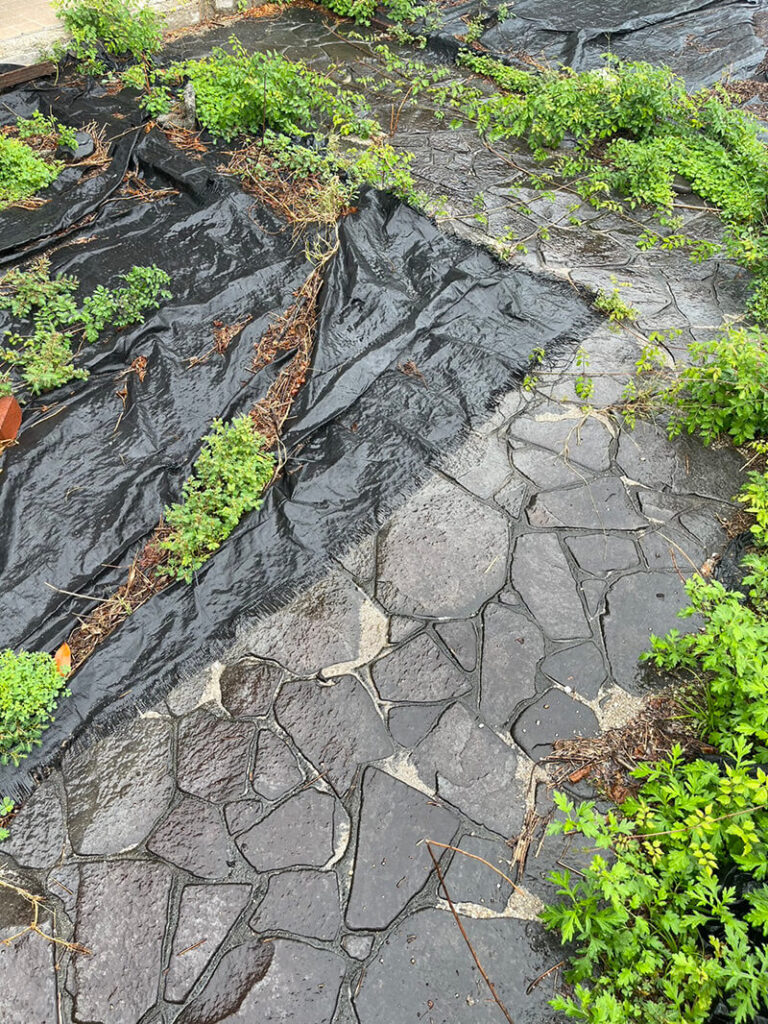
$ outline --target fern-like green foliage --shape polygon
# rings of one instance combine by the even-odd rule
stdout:
[[[87,379],[87,371],[74,365],[73,343],[79,338],[93,344],[108,327],[120,329],[142,321],[147,311],[155,308],[172,296],[167,287],[171,280],[166,272],[155,266],[132,268],[123,278],[123,284],[114,290],[100,285],[78,305],[76,296],[80,282],[75,276],[66,275],[50,276],[50,260],[42,256],[26,269],[13,268],[0,281],[0,309],[7,309],[13,318],[28,325],[27,333],[9,330],[5,332],[5,348],[0,350],[0,360],[14,368],[32,394],[38,395],[76,379]],[[0,374],[0,389],[7,391],[10,378],[6,372]]]
[[[53,658],[44,652],[24,652],[14,653],[11,649],[0,650],[0,763],[5,764],[9,762],[16,764],[30,752],[33,746],[39,745],[41,734],[51,720],[59,697],[70,693],[65,687],[65,680],[57,668]]]
[[[168,554],[168,563],[159,570],[175,578],[191,582],[194,574],[222,544],[232,532],[245,514],[261,507],[265,489],[272,477],[274,469],[274,456],[266,450],[264,438],[256,432],[250,416],[243,415],[226,424],[219,420],[213,422],[211,431],[203,440],[203,448],[195,463],[192,475],[183,483],[183,501],[165,508],[165,520],[170,532],[160,545]]]

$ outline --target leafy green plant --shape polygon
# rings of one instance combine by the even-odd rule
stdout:
[[[40,736],[52,718],[59,696],[69,696],[64,677],[60,673],[52,657],[45,653],[21,651],[17,654],[10,649],[0,650],[0,763],[17,763],[29,753],[34,746],[40,744]]]
[[[156,266],[132,268],[123,278],[123,285],[112,290],[100,285],[78,305],[75,297],[80,282],[75,276],[61,275],[51,278],[49,258],[41,257],[25,270],[14,268],[0,280],[0,309],[7,309],[16,320],[29,322],[30,333],[5,332],[5,348],[0,351],[0,358],[18,371],[25,386],[36,395],[77,379],[87,379],[88,371],[74,366],[73,343],[81,339],[93,344],[107,327],[120,329],[142,321],[147,310],[156,308],[172,295],[167,288],[171,278]]]
[[[28,199],[55,181],[65,166],[61,161],[49,160],[37,155],[32,149],[21,140],[0,133],[0,210],[13,203]]]
[[[27,139],[37,137],[51,137],[57,145],[65,146],[74,151],[78,145],[75,130],[63,124],[56,117],[44,115],[38,109],[28,118],[20,118],[15,125],[19,139]]]
[[[629,287],[628,283],[618,283],[615,277],[611,277],[614,286],[611,290],[603,289],[599,290],[593,303],[595,309],[604,314],[608,319],[612,327],[618,329],[622,323],[634,321],[639,317],[639,311],[624,301],[621,295],[621,288]]]
[[[167,564],[157,570],[190,583],[194,573],[228,537],[245,514],[260,508],[264,490],[272,478],[274,467],[274,456],[266,450],[265,441],[255,430],[251,418],[244,414],[226,425],[220,419],[213,422],[211,431],[203,440],[203,448],[194,465],[193,474],[183,483],[183,501],[165,509],[165,520],[170,531],[160,546],[169,553]]]
[[[67,31],[71,34],[71,42],[61,47],[56,54],[60,57],[68,50],[74,55],[82,70],[89,74],[100,75],[107,70],[101,55],[121,56],[130,54],[136,60],[148,58],[159,50],[162,44],[162,22],[157,13],[137,0],[54,0],[54,6]]]
[[[15,804],[9,797],[0,797],[0,819],[6,819],[15,811]],[[9,829],[5,827],[0,827],[0,843],[9,837],[10,833]]]

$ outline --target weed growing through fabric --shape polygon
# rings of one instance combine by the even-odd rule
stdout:
[[[67,52],[71,52],[83,72],[94,75],[103,75],[107,70],[103,54],[113,57],[131,55],[135,60],[146,59],[161,49],[163,23],[159,15],[138,0],[54,0],[54,8],[72,38],[70,42],[58,45],[55,51],[56,59],[61,59]]]
[[[50,655],[40,652],[14,652],[9,649],[0,651],[0,763],[5,764],[9,762],[16,764],[30,752],[33,747],[40,744],[40,735],[52,719],[59,697],[69,695],[64,678]]]
[[[594,308],[605,315],[614,329],[619,329],[623,323],[635,321],[639,315],[639,310],[627,303],[621,296],[621,289],[630,287],[629,283],[619,282],[612,276],[611,280],[614,286],[611,290],[603,289],[599,290],[593,303]]]
[[[173,504],[165,510],[165,521],[171,532],[160,543],[160,547],[169,553],[167,564],[157,571],[191,583],[194,574],[228,537],[245,514],[261,507],[264,492],[274,473],[275,457],[266,450],[265,441],[255,430],[250,416],[244,414],[226,425],[220,420],[214,421],[211,431],[203,440],[203,448],[195,463],[192,475],[184,482],[182,503]]]
[[[0,358],[17,371],[23,384],[35,396],[76,379],[87,379],[88,371],[75,367],[73,344],[80,339],[93,344],[107,328],[121,329],[142,321],[147,311],[155,308],[172,296],[166,286],[170,283],[169,275],[156,266],[132,268],[122,279],[124,284],[112,290],[100,285],[78,305],[75,296],[81,283],[75,276],[66,275],[50,276],[50,259],[42,256],[26,270],[12,269],[0,281],[0,309],[7,309],[14,319],[28,324],[29,333],[23,334],[9,330],[5,332],[5,348],[0,349]],[[0,382],[6,389],[11,378],[6,371]]]

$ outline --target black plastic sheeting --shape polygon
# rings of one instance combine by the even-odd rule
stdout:
[[[36,103],[74,125],[96,117],[118,135],[111,167],[99,177],[61,190],[40,210],[3,213],[4,257],[52,249],[52,269],[79,275],[85,294],[135,265],[155,262],[171,274],[173,298],[143,324],[87,349],[82,360],[92,376],[28,404],[19,445],[6,453],[0,478],[0,645],[52,651],[91,605],[60,591],[105,597],[121,582],[135,550],[156,524],[164,504],[177,498],[211,420],[244,411],[264,394],[280,363],[251,375],[252,348],[275,313],[287,307],[310,267],[289,231],[216,169],[217,156],[199,162],[175,149],[159,131],[133,130],[137,114],[129,99],[51,88],[16,96],[8,105],[26,113]],[[257,617],[284,602],[387,514],[424,478],[430,466],[488,414],[496,398],[518,379],[531,351],[582,336],[592,325],[592,314],[570,287],[505,268],[486,253],[440,232],[432,222],[392,198],[369,190],[340,228],[340,245],[324,284],[312,370],[283,436],[289,464],[259,513],[248,516],[190,585],[174,585],[134,613],[77,672],[40,749],[18,768],[0,773],[0,792],[18,797],[31,785],[31,772],[54,759],[64,746],[156,701],[188,669],[227,648],[241,616]],[[156,187],[174,186],[181,194],[149,205],[114,194],[127,165]],[[249,315],[254,319],[227,352],[191,369],[187,361],[211,348],[213,320],[233,322]],[[146,381],[121,375],[139,354],[149,358]],[[403,373],[397,366],[413,359],[427,383]],[[126,412],[117,393],[128,382]],[[77,229],[77,218],[96,212],[96,217]]]

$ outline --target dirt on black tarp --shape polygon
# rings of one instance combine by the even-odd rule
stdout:
[[[243,412],[264,396],[282,361],[251,374],[253,347],[274,317],[289,306],[310,268],[291,230],[216,169],[221,154],[198,159],[175,148],[157,128],[147,131],[129,95],[110,96],[98,87],[42,86],[5,97],[11,112],[27,113],[36,106],[75,126],[96,119],[117,139],[105,172],[80,184],[74,167],[41,209],[4,211],[1,258],[8,267],[42,251],[50,252],[53,271],[77,274],[86,293],[135,266],[156,263],[171,275],[173,298],[142,324],[86,349],[79,360],[91,377],[29,402],[18,444],[5,454],[0,475],[0,645],[52,651],[86,612],[120,583],[135,551],[157,523],[165,503],[176,500],[211,420]],[[175,585],[154,597],[103,643],[71,680],[72,697],[62,701],[42,746],[18,769],[2,770],[0,792],[16,797],[29,787],[32,773],[92,725],[100,727],[160,697],[186,669],[227,646],[241,616],[257,617],[288,599],[304,582],[323,573],[329,558],[384,518],[423,478],[436,457],[457,443],[521,374],[531,351],[584,335],[593,318],[573,289],[502,266],[486,253],[440,232],[433,223],[393,198],[370,190],[340,226],[340,245],[322,287],[312,368],[281,439],[288,462],[260,512],[247,517],[190,585]],[[126,168],[154,187],[177,192],[151,204],[118,193]],[[214,322],[238,323],[253,318],[220,356],[188,365],[211,348]],[[146,379],[125,372],[139,355],[146,358]],[[398,367],[411,361],[424,377],[403,374]]]

